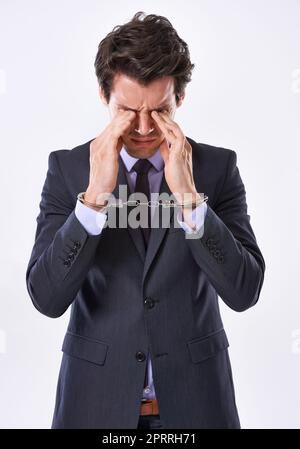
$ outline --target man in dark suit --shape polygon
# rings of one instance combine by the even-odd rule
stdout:
[[[138,12],[132,20],[110,34],[100,43],[95,63],[100,97],[110,113],[111,122],[97,137],[70,150],[60,150],[49,153],[48,170],[42,193],[35,240],[26,275],[28,292],[36,308],[48,317],[60,317],[71,305],[71,316],[62,347],[63,354],[56,395],[52,428],[240,428],[228,351],[229,345],[219,312],[218,295],[234,311],[245,311],[258,301],[264,278],[265,264],[247,214],[246,193],[236,162],[236,151],[200,143],[185,135],[174,119],[175,110],[183,103],[184,90],[192,68],[187,47],[165,17],[149,15],[142,21]],[[139,204],[125,201],[139,197],[146,200]],[[167,203],[165,198],[173,198],[173,204]]]

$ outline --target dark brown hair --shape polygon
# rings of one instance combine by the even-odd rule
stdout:
[[[121,73],[132,78],[145,85],[156,79],[166,76],[173,76],[176,100],[177,104],[180,97],[184,92],[186,84],[191,81],[191,73],[195,65],[191,63],[187,44],[180,38],[170,22],[166,17],[153,14],[146,15],[143,11],[138,11],[130,21],[122,25],[117,25],[99,44],[94,66],[99,85],[103,90],[107,102],[109,103],[113,79],[116,74]]]

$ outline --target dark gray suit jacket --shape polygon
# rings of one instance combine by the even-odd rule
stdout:
[[[257,303],[264,279],[265,263],[251,226],[247,209],[245,189],[236,164],[236,153],[231,150],[198,143],[187,137],[192,146],[194,179],[198,191],[209,195],[203,238],[187,239],[183,228],[174,226],[175,212],[171,210],[171,228],[161,227],[152,229],[148,248],[146,253],[140,228],[104,228],[99,236],[89,236],[74,214],[77,194],[86,190],[89,180],[89,141],[71,150],[58,150],[50,153],[48,171],[42,191],[35,241],[26,274],[27,289],[34,305],[41,313],[53,318],[61,316],[71,304],[71,316],[62,347],[63,353],[57,388],[52,428],[136,428],[138,423],[148,349],[151,355],[154,382],[161,420],[165,429],[239,428],[240,424],[237,410],[228,349],[229,345],[220,315],[217,294],[231,309],[241,312]],[[128,185],[121,157],[115,193],[117,199],[119,185]],[[171,193],[163,176],[160,192]]]

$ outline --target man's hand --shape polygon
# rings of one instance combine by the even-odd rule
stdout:
[[[116,185],[116,181],[119,168],[118,160],[121,149],[123,145],[122,135],[130,126],[135,116],[135,111],[126,111],[120,110],[105,129],[90,144],[90,167],[89,184],[85,194],[85,198],[89,203],[102,204],[106,200],[113,191]]]
[[[164,171],[166,180],[171,191],[179,203],[190,201],[194,201],[200,196],[197,192],[194,182],[192,164],[192,148],[190,144],[183,133],[178,124],[171,119],[166,112],[159,113],[155,111],[152,111],[152,116],[155,121],[164,134],[165,138],[160,146],[160,150],[165,164]],[[191,194],[191,199],[189,196],[183,197],[187,193]],[[168,141],[171,144],[169,149]]]

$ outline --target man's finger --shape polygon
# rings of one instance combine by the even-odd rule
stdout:
[[[173,121],[169,116],[167,112],[166,112],[155,113],[155,117],[159,116],[157,117],[160,119],[160,123],[164,125],[176,138],[178,138],[182,137],[183,134],[178,124]],[[152,111],[155,112],[157,111]]]
[[[156,111],[152,111],[151,115],[155,120],[159,127],[164,133],[167,139],[168,138],[172,143],[174,142],[176,137],[172,131],[165,125],[167,125],[166,123],[159,115]]]

